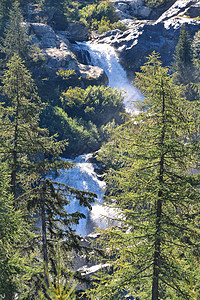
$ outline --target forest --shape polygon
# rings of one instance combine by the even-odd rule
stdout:
[[[46,8],[56,7],[62,14],[63,25],[72,22],[84,24],[89,33],[94,32],[98,35],[113,30],[126,31],[127,27],[116,14],[113,2],[97,0],[85,1],[59,0],[0,0],[0,271],[0,299],[11,300],[101,299],[110,300],[124,299],[141,300],[200,300],[200,177],[199,173],[200,159],[200,29],[192,37],[185,24],[181,28],[179,37],[170,66],[164,66],[160,54],[154,50],[147,58],[145,62],[135,74],[133,84],[144,96],[137,103],[139,113],[135,114],[126,111],[124,104],[124,92],[95,82],[93,78],[82,79],[73,68],[60,68],[52,78],[45,69],[46,59],[39,44],[30,39],[31,25],[25,26],[29,4],[41,12]],[[118,225],[97,230],[99,238],[88,245],[82,236],[76,233],[75,226],[86,217],[81,211],[67,211],[71,200],[76,198],[80,206],[92,211],[92,205],[97,199],[97,195],[91,191],[80,190],[56,181],[57,175],[75,166],[66,159],[94,151],[101,168],[102,179],[106,182],[104,205],[118,212],[114,217]],[[77,255],[102,266],[90,277],[73,268]],[[144,0],[145,7],[155,10],[175,1],[161,0]],[[55,19],[51,25],[54,29],[60,26]]]

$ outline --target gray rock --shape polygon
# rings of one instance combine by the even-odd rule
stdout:
[[[61,34],[65,35],[69,41],[75,42],[73,41],[79,41],[79,42],[88,40],[89,34],[87,27],[82,23],[69,23],[67,29],[63,32],[62,30]]]
[[[78,65],[79,71],[83,80],[87,85],[90,84],[104,85],[107,86],[108,84],[108,78],[106,74],[103,69],[100,68],[96,66],[86,65],[81,64],[79,63]]]
[[[152,11],[152,9],[148,7],[142,6],[144,7],[140,7],[137,12],[136,16],[139,16],[141,18],[148,18],[150,15]]]
[[[200,3],[198,3],[191,5],[187,10],[186,8],[185,14],[191,17],[192,18],[200,18]]]
[[[82,77],[82,85],[84,86],[89,84],[106,85],[108,84],[108,80],[107,76],[103,70],[99,67],[91,66],[84,65],[79,63],[74,53],[71,51],[73,48],[67,37],[69,36],[68,31],[58,31],[58,34],[48,25],[40,23],[23,23],[23,26],[27,27],[27,31],[31,37],[32,43],[37,43],[42,51],[43,58],[43,66],[42,71],[45,75],[45,73],[52,78],[56,76],[57,71],[61,68],[65,70],[68,69],[72,69],[76,71],[77,77]],[[77,30],[81,27],[75,26]],[[70,28],[74,29],[73,25]]]
[[[114,1],[117,13],[120,19],[124,19],[128,17],[130,18],[133,17],[137,17],[141,19],[144,18],[148,18],[150,15],[152,11],[152,9],[148,7],[144,6],[144,4],[142,0],[127,0],[122,1],[116,0],[118,1]]]
[[[178,0],[175,4],[170,7],[168,11],[163,14],[157,21],[140,20],[142,21],[134,20],[122,20],[129,28],[126,32],[121,32],[111,31],[97,38],[99,43],[107,43],[115,47],[118,56],[121,63],[131,77],[135,72],[139,70],[141,65],[146,61],[146,57],[155,51],[160,53],[163,65],[169,65],[172,63],[174,51],[178,41],[181,27],[184,23],[192,38],[200,28],[200,20],[189,17],[189,13],[195,12],[194,8],[199,8],[200,4],[193,0]]]
[[[171,18],[175,16],[178,16],[186,14],[188,8],[198,3],[200,1],[198,0],[177,0],[167,11],[163,13],[157,21],[157,23],[164,21]]]

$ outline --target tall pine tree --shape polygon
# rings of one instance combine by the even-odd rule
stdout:
[[[192,274],[196,272],[195,266],[191,265],[188,257],[199,257],[199,239],[200,235],[199,226],[200,195],[198,190],[199,184],[199,175],[193,175],[191,171],[197,166],[199,153],[199,144],[197,137],[199,130],[199,123],[198,116],[199,108],[196,104],[196,113],[191,109],[192,105],[182,98],[180,89],[176,86],[168,73],[168,69],[162,67],[157,54],[153,53],[149,58],[147,63],[141,68],[141,72],[136,74],[136,85],[143,93],[145,97],[141,105],[142,110],[140,114],[132,117],[131,121],[120,127],[115,133],[113,138],[103,152],[102,157],[111,156],[107,162],[113,165],[107,174],[108,188],[110,192],[110,204],[117,208],[118,214],[119,226],[102,231],[102,243],[106,249],[107,259],[102,259],[102,263],[106,263],[108,271],[102,273],[96,278],[97,284],[89,293],[100,299],[124,299],[125,295],[130,294],[135,298],[156,300],[161,299],[191,299],[191,294],[188,288]]]
[[[49,264],[50,270],[55,270],[54,250],[58,241],[62,245],[61,250],[68,263],[68,252],[75,248],[76,252],[81,250],[80,239],[72,228],[72,225],[78,223],[80,218],[85,217],[78,212],[67,213],[66,209],[72,194],[78,199],[81,205],[91,208],[90,202],[94,199],[94,194],[78,191],[67,186],[61,187],[57,186],[49,179],[44,181],[44,177],[54,172],[58,172],[61,168],[66,168],[70,166],[59,157],[67,141],[56,142],[56,136],[48,136],[48,131],[39,127],[39,115],[42,110],[42,105],[30,74],[19,56],[14,55],[8,63],[2,82],[2,101],[1,105],[0,132],[0,160],[7,163],[8,173],[10,177],[10,192],[14,198],[14,205],[15,209],[19,208],[23,210],[24,217],[27,222],[32,223],[33,219],[31,214],[35,214],[41,227],[39,225],[39,235],[35,242],[34,248],[38,253],[38,263],[43,259],[46,269]],[[36,227],[34,226],[32,231],[36,232]]]
[[[4,33],[4,37],[2,40],[1,51],[6,54],[5,55],[7,60],[11,58],[13,54],[17,54],[19,56],[23,59],[27,59],[28,57],[29,52],[30,48],[28,44],[29,40],[26,27],[24,26],[23,25],[23,19],[22,12],[19,6],[19,2],[15,1],[12,6],[9,12],[8,17],[8,21],[7,21]]]

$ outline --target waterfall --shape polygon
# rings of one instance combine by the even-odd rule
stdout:
[[[133,112],[137,113],[138,111],[135,104],[137,100],[142,100],[142,96],[141,94],[128,79],[126,72],[120,64],[118,60],[117,56],[113,47],[107,44],[100,44],[92,42],[87,42],[83,43],[77,43],[85,53],[89,52],[89,56],[87,53],[85,56],[87,63],[92,65],[97,66],[103,69],[108,77],[109,81],[109,86],[113,88],[117,88],[119,90],[123,90],[125,94],[124,101],[125,107],[128,112]]]
[[[76,226],[76,232],[84,236],[90,233],[94,230],[94,227],[104,228],[111,225],[115,225],[115,222],[108,224],[107,222],[108,218],[102,218],[102,216],[114,218],[117,213],[112,209],[106,208],[102,205],[103,199],[103,192],[105,185],[95,172],[94,164],[90,163],[91,154],[84,154],[86,155],[79,156],[72,162],[76,164],[76,167],[67,171],[59,176],[56,181],[66,184],[74,188],[78,188],[79,190],[83,190],[93,192],[97,194],[97,202],[94,203],[91,212],[86,208],[79,207],[78,200],[72,199],[71,204],[67,209],[68,213],[78,211],[85,213],[86,219],[80,220],[80,224]],[[115,53],[114,48],[106,44],[97,44],[89,42],[85,43],[78,43],[79,47],[87,54],[85,58],[89,64],[100,67],[105,71],[108,77],[110,87],[120,89],[118,90],[124,89],[126,93],[124,100],[126,110],[136,113],[138,113],[134,102],[142,98],[141,94],[137,90],[132,84],[130,84],[125,71],[120,64]]]

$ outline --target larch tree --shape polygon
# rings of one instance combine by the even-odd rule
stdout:
[[[48,136],[48,130],[39,128],[39,116],[43,107],[30,73],[24,65],[22,60],[18,55],[14,55],[8,63],[2,81],[1,97],[0,140],[0,156],[1,162],[7,162],[7,170],[10,180],[10,192],[14,199],[14,209],[22,209],[24,218],[28,223],[32,223],[37,216],[37,223],[42,223],[39,227],[39,236],[35,240],[34,249],[38,251],[38,263],[41,262],[41,256],[47,269],[48,264],[50,270],[55,270],[54,254],[54,250],[58,241],[62,245],[61,250],[62,250],[67,262],[69,262],[68,252],[73,250],[77,251],[81,251],[80,237],[76,235],[75,231],[72,227],[73,224],[78,224],[80,218],[85,216],[79,212],[67,213],[66,209],[73,194],[79,201],[80,205],[85,206],[91,209],[90,203],[94,200],[94,194],[89,193],[76,190],[66,186],[60,186],[49,179],[44,180],[45,176],[49,176],[57,172],[62,168],[68,168],[69,164],[62,160],[60,156],[66,144],[66,141],[56,142],[56,136]],[[31,227],[36,234],[37,231],[36,226]]]
[[[199,142],[197,137],[199,132],[199,103],[191,103],[182,98],[180,89],[174,84],[168,69],[162,67],[157,54],[153,53],[148,59],[147,63],[141,67],[141,72],[136,74],[136,86],[144,93],[144,99],[141,104],[141,112],[114,132],[112,139],[101,151],[101,161],[105,159],[110,168],[106,176],[109,194],[108,203],[117,209],[118,215],[114,218],[119,221],[118,226],[103,230],[100,240],[105,250],[106,259],[102,259],[102,264],[106,265],[106,270],[95,276],[94,287],[87,293],[97,299],[124,299],[128,294],[136,299],[150,299],[154,300],[169,299],[190,299],[194,291],[199,294],[199,278],[195,275],[196,267],[189,262],[193,259],[198,262],[199,256],[199,240],[200,236],[199,223],[200,194],[198,189],[200,181],[199,175],[192,171],[198,166],[199,152]]]
[[[30,245],[34,243],[35,235],[31,230],[30,225],[25,222],[22,211],[13,208],[13,197],[9,190],[9,177],[6,170],[5,163],[0,162],[0,177],[0,274],[1,272],[0,281],[0,298],[10,300],[15,299],[15,297],[23,294],[25,296],[28,292],[30,288],[29,283],[33,275],[39,272],[39,265],[36,263],[34,251]],[[26,251],[22,251],[22,249],[26,249]]]

